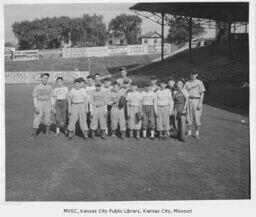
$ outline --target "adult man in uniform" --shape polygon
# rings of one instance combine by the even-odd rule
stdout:
[[[116,82],[120,84],[121,88],[123,85],[123,83],[125,79],[129,80],[129,84],[133,81],[128,77],[127,76],[127,72],[125,67],[121,67],[120,69],[121,77],[116,80]]]
[[[202,81],[197,79],[198,74],[197,70],[193,70],[190,74],[190,80],[185,83],[184,88],[188,92],[189,96],[187,108],[187,115],[188,131],[187,136],[191,136],[192,134],[192,128],[191,130],[193,123],[195,126],[195,138],[200,139],[199,132],[199,128],[201,124],[202,105],[204,97],[205,88],[203,83]]]

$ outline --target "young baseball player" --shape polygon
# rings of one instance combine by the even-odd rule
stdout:
[[[168,83],[167,88],[169,89],[173,92],[175,89],[175,81],[173,77],[171,77],[168,79]]]
[[[90,100],[91,109],[90,113],[91,119],[91,123],[90,127],[92,131],[92,140],[95,136],[95,132],[99,127],[101,131],[101,136],[104,140],[106,136],[105,132],[106,128],[106,114],[107,110],[106,105],[107,107],[107,101],[105,93],[101,89],[101,82],[97,81],[96,81],[95,85],[96,89],[91,93]]]
[[[136,134],[136,139],[138,139],[140,138],[141,120],[138,120],[138,118],[136,116],[138,112],[142,112],[141,103],[142,98],[141,97],[141,93],[137,91],[137,85],[133,83],[131,83],[131,91],[127,94],[126,98],[127,102],[127,111],[128,123],[128,127],[130,131],[130,133],[129,135],[131,139],[133,137],[133,133],[135,130]]]
[[[104,83],[102,87],[101,86],[101,90],[105,93],[107,101],[107,103],[110,99],[110,95],[113,88],[113,86],[110,78],[108,77],[104,79]],[[111,106],[109,105],[107,105],[107,110],[106,119],[107,125],[106,130],[106,134],[109,135],[110,131],[109,129],[111,129],[110,120],[110,116]]]
[[[157,108],[157,128],[159,139],[166,139],[168,135],[168,131],[170,130],[170,118],[169,120],[170,115],[172,112],[173,108],[173,104],[172,93],[170,89],[166,89],[167,84],[166,83],[165,81],[161,81],[160,85],[161,89],[156,92]]]
[[[154,75],[152,78],[151,76],[151,89],[155,92],[158,90],[160,90],[160,88],[157,84],[157,79]]]
[[[176,88],[173,93],[174,107],[174,115],[175,119],[174,125],[176,129],[177,133],[177,136],[180,140],[185,142],[185,138],[186,120],[186,111],[188,99],[189,95],[187,91],[183,88],[184,84],[182,80],[181,79],[176,82]]]
[[[149,83],[146,87],[146,90],[141,93],[142,101],[142,107],[143,119],[142,123],[143,133],[143,138],[146,138],[147,134],[147,130],[150,129],[150,138],[152,139],[154,138],[155,128],[155,115],[157,112],[157,108],[156,95],[154,91],[151,88],[150,84]]]
[[[81,84],[80,79],[75,79],[74,82],[74,86],[71,90],[69,94],[68,101],[68,106],[69,116],[70,116],[68,128],[69,134],[69,139],[72,139],[75,129],[76,122],[79,120],[79,124],[82,131],[85,139],[88,138],[88,127],[87,122],[88,102],[88,96],[84,88],[81,88]]]
[[[65,133],[66,131],[66,124],[67,106],[68,106],[67,99],[69,91],[67,87],[65,86],[63,86],[63,79],[62,77],[58,77],[56,80],[57,87],[54,90],[55,108],[56,126],[56,133],[58,136],[60,132],[60,128],[62,128]]]
[[[121,77],[119,79],[118,78],[116,82],[120,84],[121,88],[123,85],[123,83],[124,79],[128,79],[129,80],[129,84],[133,81],[128,77],[127,76],[127,72],[125,67],[121,67],[120,69]]]
[[[187,136],[191,136],[192,134],[192,128],[191,130],[193,123],[195,126],[195,137],[200,140],[199,132],[199,128],[201,124],[201,120],[202,109],[202,105],[204,97],[205,88],[203,82],[197,79],[198,73],[195,69],[190,74],[190,80],[185,83],[184,88],[188,91],[189,95],[187,110],[187,115],[188,131]]]
[[[126,77],[123,81],[123,84],[121,88],[120,89],[120,90],[123,94],[124,96],[128,96],[127,95],[131,90],[131,83],[129,79],[127,78]]]
[[[116,136],[116,131],[119,125],[121,133],[121,139],[125,139],[126,124],[125,119],[124,107],[121,108],[118,106],[120,98],[123,97],[123,96],[120,90],[120,84],[116,82],[113,86],[113,90],[110,95],[110,98],[109,105],[111,105],[111,122],[112,138],[115,138]]]
[[[36,85],[32,93],[35,110],[34,118],[33,123],[33,130],[32,134],[33,138],[36,138],[37,131],[41,122],[42,118],[43,114],[45,118],[46,132],[46,136],[48,136],[50,132],[51,118],[51,113],[54,112],[54,105],[53,90],[52,86],[48,84],[49,73],[43,73],[41,76],[41,84]]]
[[[95,82],[100,82],[100,74],[98,73],[96,73],[94,77],[95,79],[94,78]]]
[[[174,113],[171,113],[170,116],[170,131],[168,131],[168,134],[174,136],[176,136],[175,119]],[[168,81],[167,88],[171,90],[172,92],[173,93],[176,87],[175,86],[175,81],[173,77],[169,77]]]

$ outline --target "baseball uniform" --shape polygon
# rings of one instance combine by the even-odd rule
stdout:
[[[106,104],[107,104],[105,92],[101,91],[93,90],[90,96],[91,114],[92,117],[91,122],[90,128],[94,131],[100,127],[101,130],[105,130],[106,128]],[[98,126],[99,125],[101,126]]]
[[[67,87],[63,86],[62,86],[54,89],[55,106],[56,114],[56,123],[57,127],[61,127],[60,126],[64,127],[66,124],[67,106],[67,99],[69,91]]]
[[[54,103],[53,96],[53,90],[52,86],[48,84],[44,85],[42,84],[38,84],[34,89],[32,94],[33,98],[36,98],[37,102],[37,106],[38,113],[35,113],[34,115],[33,126],[34,129],[38,129],[42,119],[43,114],[45,118],[45,124],[47,125],[51,125],[51,107]]]
[[[154,129],[155,129],[155,112],[157,111],[156,96],[155,92],[153,91],[145,91],[141,93],[142,101],[142,109],[143,115],[142,128],[145,130],[149,129],[147,128]]]
[[[80,127],[83,132],[88,131],[87,119],[87,115],[86,113],[88,112],[86,108],[87,108],[86,104],[88,101],[88,96],[84,88],[78,89],[72,88],[69,94],[69,99],[71,103],[70,107],[71,117],[70,115],[68,130],[72,132],[74,132],[76,123],[79,120]]]
[[[110,95],[113,88],[113,87],[111,84],[109,87],[105,87],[104,84],[101,88],[101,89],[105,94],[105,95],[107,102],[110,100]],[[111,109],[111,105],[108,105],[107,103],[107,110],[106,119],[107,125],[106,130],[106,134],[108,134],[108,129],[112,128],[111,127],[110,113]]]
[[[170,130],[170,122],[169,117],[172,112],[173,108],[173,103],[172,94],[170,90],[168,89],[161,89],[156,92],[157,110],[157,130],[160,131],[166,131]]]
[[[141,102],[141,93],[137,91],[133,91],[135,92],[129,92],[126,97],[128,107],[127,111],[129,119],[128,120],[128,126],[130,130],[140,130],[141,128],[141,120],[136,120],[136,112],[137,114],[140,110]]]
[[[195,125],[196,126],[200,126],[201,124],[201,120],[200,122],[202,111],[202,106],[200,110],[197,109],[197,107],[200,101],[200,96],[204,91],[205,93],[205,88],[203,82],[197,79],[196,79],[192,81],[187,81],[184,86],[184,89],[188,91],[189,96],[187,108],[187,120],[188,126],[192,126],[193,122]]]
[[[119,78],[115,81],[121,85],[119,86],[122,86],[124,82],[124,80],[129,80],[129,83],[132,83],[132,81],[129,77],[125,77],[123,78]]]
[[[156,91],[162,89],[157,85],[151,85],[151,88],[155,93]]]
[[[117,129],[119,123],[120,129],[120,131],[125,131],[126,129],[125,116],[124,112],[124,108],[118,108],[118,104],[121,96],[122,96],[122,92],[119,90],[118,92],[112,91],[110,95],[110,101],[112,105],[111,108],[111,130],[113,131]],[[113,103],[115,104],[112,104]]]

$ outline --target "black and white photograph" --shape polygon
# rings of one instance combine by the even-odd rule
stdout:
[[[249,36],[251,32],[249,15],[250,1],[205,2],[144,2],[97,2],[23,3],[3,4],[4,30],[4,67],[4,102],[5,154],[5,202],[93,202],[148,201],[242,200],[251,200],[250,104],[250,49]]]

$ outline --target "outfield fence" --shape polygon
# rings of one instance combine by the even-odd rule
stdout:
[[[64,58],[68,58],[91,57],[102,57],[107,56],[126,55],[130,56],[141,55],[148,55],[161,53],[161,45],[155,44],[157,45],[134,45],[118,46],[114,45],[99,47],[92,47],[70,48],[55,49],[43,50],[22,50],[18,51],[6,49],[5,54],[5,61],[21,61],[32,60],[45,59]],[[164,53],[167,54],[171,53],[171,44],[165,42],[164,47]]]

